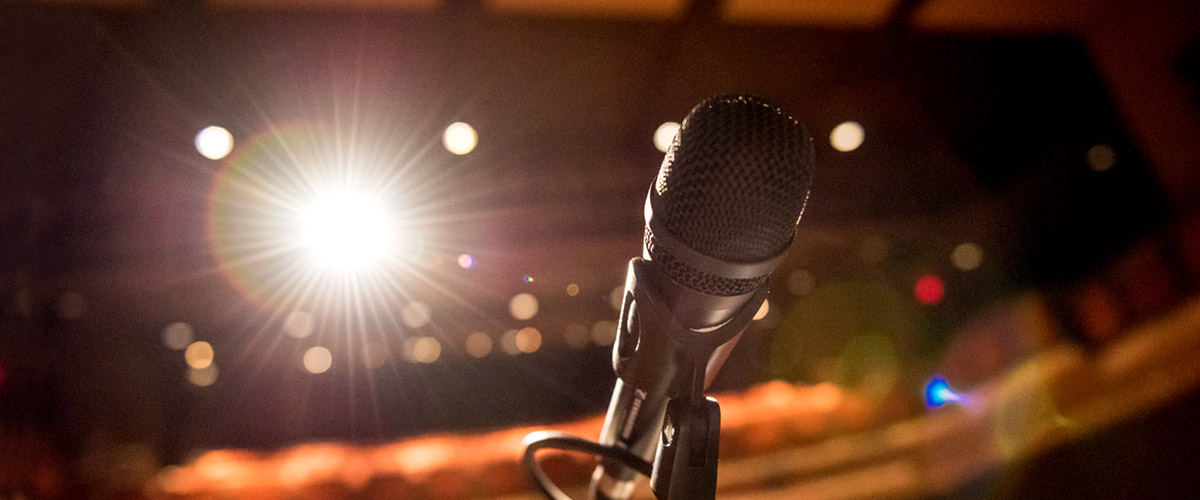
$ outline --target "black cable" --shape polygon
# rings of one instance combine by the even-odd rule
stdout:
[[[552,500],[572,500],[544,472],[535,457],[537,451],[544,448],[585,453],[615,460],[643,475],[650,477],[653,468],[652,464],[639,456],[625,449],[602,444],[555,431],[539,431],[529,434],[525,439],[526,448],[522,458],[522,465],[530,480],[544,496]]]

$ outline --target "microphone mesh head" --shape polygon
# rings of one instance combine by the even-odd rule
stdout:
[[[780,108],[759,98],[745,95],[724,95],[711,98],[694,107],[684,120],[662,165],[653,187],[655,217],[680,243],[709,257],[733,263],[757,263],[778,255],[791,243],[796,225],[806,204],[811,184],[813,157],[811,139],[800,123]],[[690,289],[717,295],[737,295],[754,289],[766,280],[766,275],[749,279],[730,279],[698,271],[674,258],[659,246],[647,229],[646,250],[671,278]]]

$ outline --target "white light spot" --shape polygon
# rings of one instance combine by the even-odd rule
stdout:
[[[218,126],[209,126],[199,131],[196,135],[194,141],[197,151],[203,156],[209,159],[215,160],[219,160],[225,157],[232,151],[234,144],[234,140],[232,134],[227,130]]]
[[[400,311],[401,321],[410,328],[419,328],[429,323],[432,318],[432,312],[430,306],[421,301],[412,301],[401,306]]]
[[[509,309],[510,313],[515,319],[522,320],[528,320],[534,317],[538,312],[539,307],[537,298],[531,294],[527,293],[521,293],[510,299]]]
[[[468,254],[460,254],[457,259],[457,263],[461,268],[466,269],[472,269],[475,265],[475,259],[472,255]]]
[[[185,360],[189,366],[195,369],[202,369],[211,365],[214,360],[214,349],[208,342],[202,341],[197,341],[189,345],[185,352]]]
[[[165,346],[172,350],[183,350],[194,341],[194,333],[192,327],[186,323],[180,322],[169,324],[162,332],[162,340]]]
[[[983,253],[980,247],[973,243],[967,242],[959,245],[953,250],[950,257],[953,265],[958,269],[964,271],[970,271],[976,269],[982,264],[983,258]]]
[[[210,364],[203,368],[189,368],[186,375],[189,382],[194,385],[200,387],[207,387],[213,385],[217,379],[218,375],[218,370],[216,364]]]
[[[286,334],[294,338],[304,338],[309,336],[313,332],[315,322],[312,314],[306,311],[297,310],[290,313],[287,317],[284,322],[283,328]]]
[[[315,346],[307,350],[303,356],[303,365],[306,370],[313,374],[318,374],[323,373],[329,370],[332,364],[332,354],[327,348],[320,346]]]
[[[485,358],[492,350],[493,346],[493,342],[490,336],[486,333],[477,331],[472,333],[466,338],[465,345],[465,349],[468,354],[475,358]]]
[[[658,127],[654,133],[653,140],[655,147],[660,151],[665,153],[672,145],[674,138],[680,127],[680,124],[676,122],[665,122]]]
[[[425,336],[413,340],[409,348],[409,355],[411,360],[420,363],[431,363],[439,359],[441,352],[441,343],[434,337]]]
[[[1089,149],[1086,154],[1086,159],[1087,163],[1092,170],[1096,172],[1103,172],[1108,170],[1114,166],[1117,160],[1117,152],[1112,146],[1102,143],[1094,146]]]
[[[380,201],[367,196],[350,193],[342,193],[325,196],[300,215],[302,230],[302,243],[321,264],[342,269],[356,269],[376,263],[390,251],[393,240],[394,230]]]
[[[456,155],[464,155],[469,153],[476,147],[478,140],[478,136],[474,128],[468,124],[463,122],[455,122],[448,126],[443,133],[443,146],[450,152]]]
[[[852,121],[847,121],[838,125],[831,131],[830,138],[831,145],[837,150],[843,152],[849,152],[856,149],[863,143],[865,135],[864,129],[858,122]]]

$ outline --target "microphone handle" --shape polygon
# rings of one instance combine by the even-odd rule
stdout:
[[[650,261],[634,258],[630,262],[618,327],[617,341],[613,349],[614,369],[618,375],[600,438],[600,444],[623,448],[650,462],[654,461],[668,401],[672,396],[686,396],[707,387],[739,339],[758,306],[766,297],[767,287],[739,296],[721,297],[704,294],[684,288],[663,275]],[[604,459],[593,474],[589,496],[593,500],[627,500],[633,493],[637,472],[612,459]],[[680,322],[679,313],[689,325],[718,325],[696,329]],[[693,379],[698,369],[704,380]]]

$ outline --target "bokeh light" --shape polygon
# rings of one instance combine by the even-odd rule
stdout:
[[[832,146],[837,150],[843,152],[849,152],[858,148],[864,142],[865,133],[862,125],[854,121],[846,121],[836,126],[830,133],[830,141]]]
[[[825,413],[834,411],[841,405],[845,399],[845,393],[835,385],[827,382],[823,382],[812,386],[809,394],[808,401],[814,410]]]
[[[197,150],[202,156],[212,160],[219,160],[224,158],[233,150],[234,144],[234,139],[231,133],[227,130],[219,126],[208,126],[198,132],[194,139],[194,143]]]
[[[680,124],[676,122],[664,122],[654,131],[653,140],[655,147],[661,152],[667,152],[670,148],[673,142],[675,136],[680,128]]]
[[[573,297],[578,295],[580,291],[579,285],[572,283],[567,285],[566,291],[567,295]]]
[[[420,301],[409,301],[400,307],[400,318],[404,325],[410,328],[419,328],[428,324],[432,319],[432,311],[429,305]]]
[[[516,355],[521,353],[516,341],[516,337],[518,332],[517,328],[504,331],[500,338],[500,346],[503,352],[509,355]]]
[[[534,317],[538,312],[539,307],[537,298],[533,295],[528,293],[519,293],[510,300],[509,307],[509,311],[513,318],[520,320],[528,320]]]
[[[472,255],[468,254],[460,254],[457,259],[457,263],[461,268],[466,269],[471,269],[475,266],[476,260]]]
[[[332,354],[327,348],[320,346],[314,346],[305,351],[302,360],[304,368],[310,373],[315,374],[323,373],[329,370],[332,365]]]
[[[433,337],[425,336],[414,339],[409,346],[408,354],[411,360],[420,363],[432,363],[439,359],[442,347],[440,341]]]
[[[189,368],[186,375],[188,381],[192,384],[198,387],[207,387],[213,385],[216,381],[218,377],[218,370],[216,364],[210,364],[202,368]]]
[[[836,363],[836,382],[838,386],[853,389],[855,393],[875,401],[883,400],[892,393],[900,376],[901,367],[894,336],[877,329],[861,330],[858,334],[846,341],[839,354]]]
[[[1102,143],[1093,146],[1086,152],[1086,161],[1090,169],[1096,172],[1103,172],[1109,170],[1116,164],[1117,158],[1116,150],[1112,146]]]
[[[185,352],[185,361],[191,368],[198,369],[202,369],[207,367],[213,363],[214,359],[214,349],[210,343],[203,341],[197,341],[189,345]]]
[[[315,323],[313,315],[307,311],[297,310],[289,313],[284,322],[283,329],[286,334],[294,338],[305,338],[312,334],[315,327]]]
[[[189,324],[182,322],[176,322],[165,327],[162,333],[162,340],[165,346],[172,350],[183,350],[194,341],[194,333],[192,328]]]
[[[542,337],[540,331],[532,327],[526,327],[517,331],[514,341],[517,349],[523,353],[532,353],[537,351],[540,347],[542,343]]]
[[[926,384],[925,391],[926,406],[933,408],[939,407],[952,402],[962,402],[966,400],[951,388],[946,380],[940,376],[935,376]]]
[[[611,289],[608,297],[610,305],[614,311],[620,311],[621,307],[623,304],[625,296],[625,286],[621,285]]]
[[[465,155],[474,150],[478,142],[478,135],[474,128],[468,124],[463,122],[456,122],[451,124],[444,130],[442,139],[444,147],[450,152],[456,155]]]
[[[477,331],[468,335],[465,341],[465,349],[468,355],[474,358],[483,358],[489,355],[493,348],[493,340],[487,333]]]
[[[615,342],[617,334],[617,326],[616,322],[608,320],[602,320],[593,324],[590,332],[593,343],[600,346],[610,346]]]
[[[938,277],[934,275],[926,275],[920,277],[916,282],[914,286],[914,297],[921,303],[927,305],[934,305],[940,302],[944,296],[945,290],[943,281]]]
[[[978,268],[983,263],[983,254],[982,250],[976,243],[966,242],[955,247],[950,256],[951,262],[954,267],[963,271],[970,271]]]

